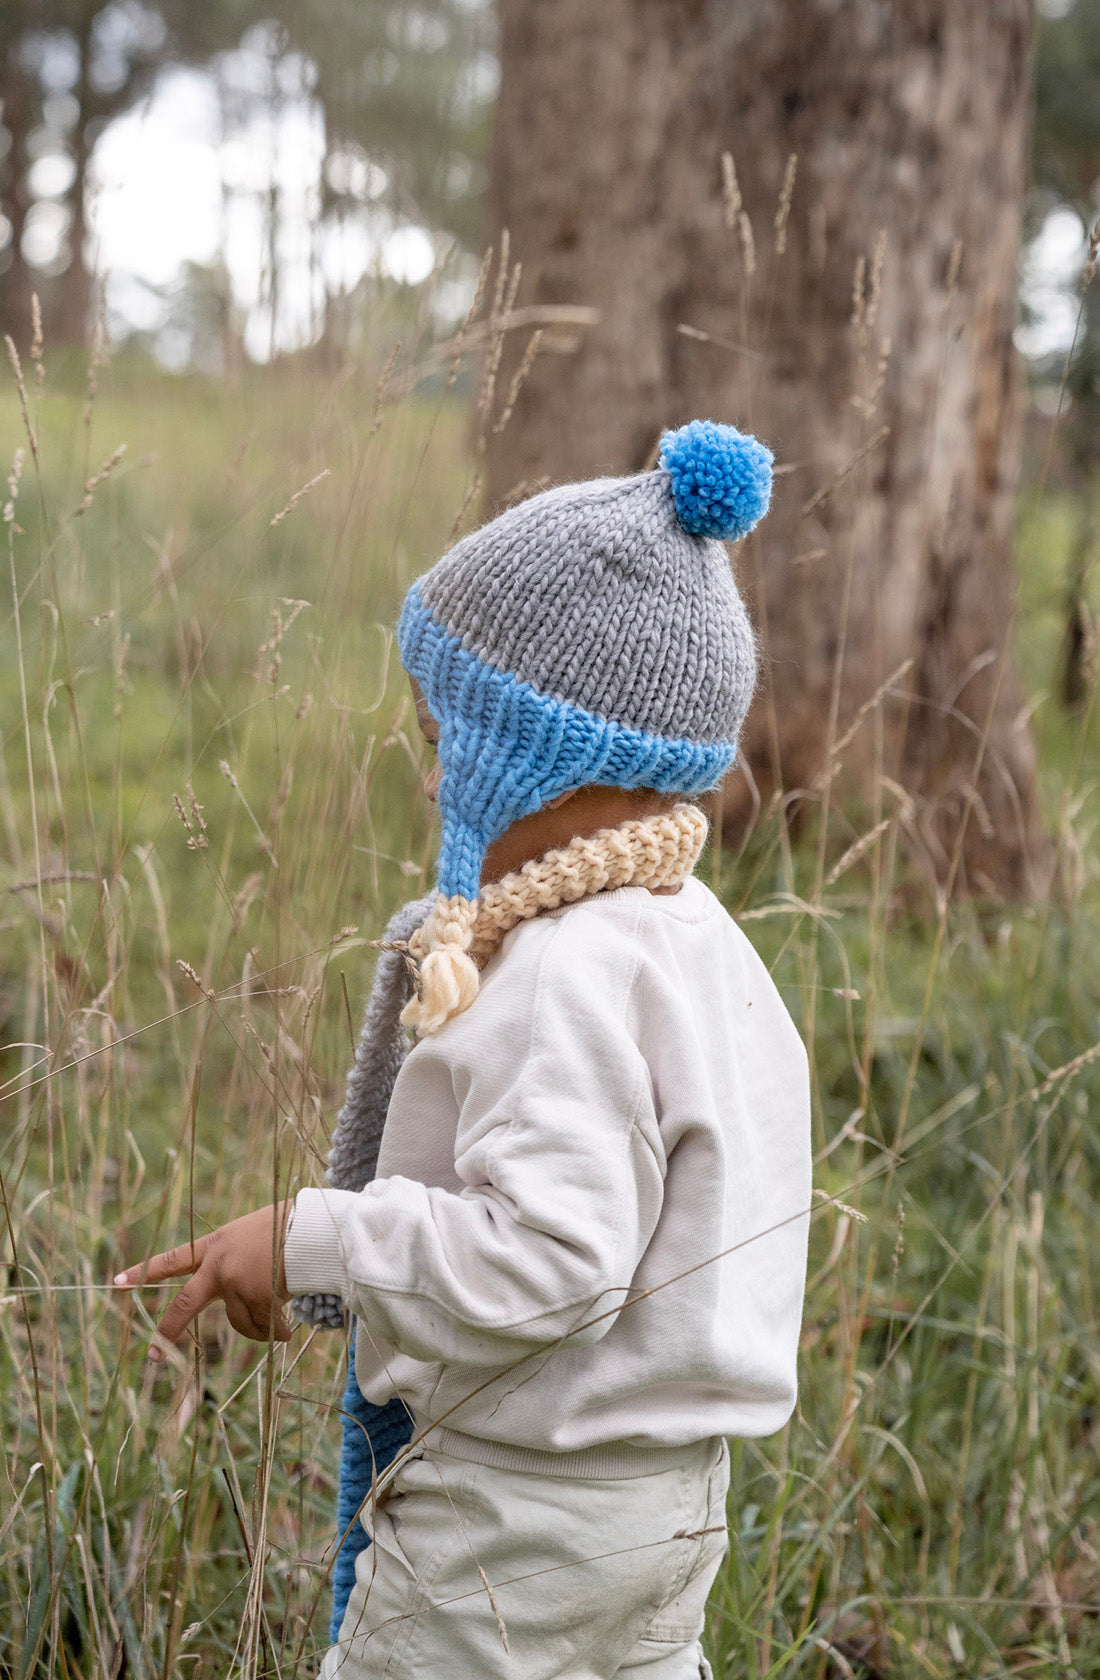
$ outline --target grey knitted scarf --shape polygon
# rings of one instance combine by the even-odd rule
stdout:
[[[404,950],[386,947],[403,946],[427,918],[435,900],[434,895],[403,905],[390,920],[384,934],[365,1016],[356,1046],[354,1064],[348,1076],[344,1103],[338,1116],[328,1160],[327,1180],[335,1188],[359,1192],[375,1177],[383,1128],[393,1088],[410,1044],[399,1017],[413,990],[412,974]],[[345,1325],[345,1309],[339,1295],[319,1294],[296,1297],[291,1305],[291,1316],[297,1321],[322,1327],[341,1328]]]

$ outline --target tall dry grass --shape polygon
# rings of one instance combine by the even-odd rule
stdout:
[[[373,379],[259,371],[236,393],[97,360],[90,390],[45,375],[40,344],[3,391],[5,459],[24,453],[5,516],[0,802],[5,838],[0,955],[0,1181],[8,1277],[0,1303],[0,1676],[304,1676],[324,1641],[343,1348],[319,1334],[269,1352],[238,1341],[210,1311],[197,1346],[154,1371],[143,1357],[161,1295],[116,1295],[106,1282],[119,1267],[319,1176],[377,933],[390,909],[430,880],[433,841],[411,716],[388,629],[406,583],[470,515],[480,455],[446,375],[401,397],[400,357],[378,396]],[[1028,522],[1026,658],[1044,750],[1046,800],[1078,897],[1015,910],[914,902],[895,822],[856,827],[831,807],[795,841],[775,807],[740,852],[713,850],[704,867],[765,954],[812,1052],[817,1182],[799,1410],[781,1437],[735,1448],[731,1555],[714,1597],[708,1638],[716,1675],[1100,1673],[1100,1473],[1097,1468],[1097,1241],[1100,948],[1092,838],[1096,734],[1091,712],[1068,724],[1040,692],[1057,643],[1059,510],[1047,503]],[[483,432],[511,397],[477,392]]]

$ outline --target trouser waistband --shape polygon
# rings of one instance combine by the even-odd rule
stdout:
[[[443,1425],[434,1427],[417,1425],[417,1435],[424,1429],[421,1445],[429,1451],[490,1466],[539,1475],[586,1479],[630,1479],[677,1468],[706,1470],[720,1450],[720,1438],[692,1442],[679,1446],[635,1446],[622,1442],[597,1445],[570,1452],[563,1452],[526,1448],[468,1435]]]

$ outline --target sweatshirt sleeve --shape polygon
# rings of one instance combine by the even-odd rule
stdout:
[[[434,1040],[433,1053],[447,1055],[460,1108],[455,1167],[463,1187],[458,1193],[397,1176],[375,1180],[361,1194],[316,1188],[298,1193],[286,1249],[287,1280],[293,1293],[334,1292],[392,1347],[417,1359],[493,1365],[570,1337],[574,1344],[598,1340],[611,1327],[661,1213],[664,1165],[646,1059],[627,1028],[629,972],[591,959],[566,934],[568,917],[556,922],[529,982],[506,986],[508,963],[467,1014],[448,1024]]]

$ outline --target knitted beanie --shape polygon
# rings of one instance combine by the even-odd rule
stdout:
[[[730,767],[756,682],[754,634],[719,538],[743,537],[766,512],[771,492],[771,451],[730,426],[697,420],[662,437],[657,470],[554,488],[513,507],[461,541],[410,588],[397,634],[404,667],[416,678],[439,728],[441,843],[436,906],[420,937],[420,988],[405,1017],[423,1033],[469,1005],[478,990],[478,972],[469,955],[485,851],[511,824],[564,793],[591,783],[691,795],[714,787]]]

